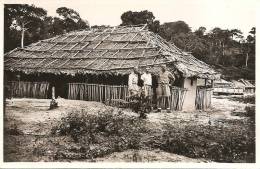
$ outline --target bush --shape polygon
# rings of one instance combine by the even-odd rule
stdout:
[[[4,132],[5,134],[16,135],[23,135],[24,133],[19,129],[18,128],[16,124],[11,125],[10,127],[6,128],[4,128]]]
[[[219,162],[255,162],[255,134],[254,123],[249,123],[250,118],[243,120],[227,120],[223,119],[221,123],[214,125],[209,124],[208,126],[195,124],[193,122],[183,122],[179,124],[172,124],[168,122],[164,123],[162,127],[148,129],[148,122],[137,117],[128,116],[120,111],[116,112],[112,108],[111,110],[101,111],[97,114],[90,114],[83,112],[74,112],[63,118],[61,122],[51,130],[54,135],[70,137],[74,141],[63,145],[59,145],[54,159],[92,159],[110,154],[114,152],[120,152],[129,149],[160,149],[168,152],[182,155],[193,158],[204,158]]]
[[[238,121],[234,122],[224,121],[225,124],[229,123],[227,126],[211,126],[187,125],[183,130],[175,126],[177,125],[168,124],[164,126],[165,130],[162,136],[161,141],[162,142],[161,149],[169,152],[187,156],[193,158],[206,158],[214,161],[221,162],[240,162],[244,160],[248,162],[255,162],[255,132],[249,132],[255,130],[249,127],[253,126],[242,127],[238,127],[246,124],[242,123],[242,124]],[[231,124],[233,123],[240,123],[238,124]]]
[[[145,128],[145,122],[137,117],[128,116],[119,111],[115,114],[114,109],[110,109],[105,112],[100,112],[97,114],[90,114],[83,112],[73,112],[64,117],[58,125],[52,128],[52,134],[60,136],[68,136],[72,138],[75,144],[80,145],[78,149],[73,152],[79,152],[85,154],[80,157],[91,158],[102,157],[104,155],[129,149],[139,149],[140,147],[139,143],[141,138],[142,134],[148,132]],[[67,153],[65,152],[59,151],[57,157],[60,158],[67,158],[65,154],[71,154],[71,148],[66,148],[68,149]],[[80,146],[84,144],[84,147]],[[85,151],[79,151],[83,149]]]

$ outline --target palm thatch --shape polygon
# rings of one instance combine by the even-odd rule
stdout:
[[[4,69],[10,71],[21,71],[28,74],[35,73],[49,73],[58,74],[62,73],[71,75],[88,73],[91,74],[102,74],[106,73],[113,74],[128,74],[132,68],[137,66],[141,68],[148,67],[152,67],[153,73],[158,73],[159,64],[167,64],[170,70],[177,70],[184,77],[195,77],[211,79],[215,79],[219,78],[219,74],[213,70],[210,66],[197,59],[190,54],[183,52],[175,46],[169,43],[159,36],[148,30],[146,25],[141,25],[137,26],[124,26],[101,28],[71,32],[34,43],[22,49],[18,48],[4,55]]]

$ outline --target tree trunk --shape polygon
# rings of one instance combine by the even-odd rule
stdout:
[[[246,61],[245,66],[248,67],[248,60],[249,56],[247,52],[246,55]]]
[[[23,50],[24,46],[24,34],[25,30],[23,22],[22,24],[21,37],[21,47]]]
[[[225,52],[225,46],[223,41],[222,46],[222,54],[224,58]]]

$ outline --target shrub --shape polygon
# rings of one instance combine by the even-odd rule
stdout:
[[[240,124],[232,124],[232,123],[227,126],[209,126],[209,128],[205,126],[195,125],[188,125],[181,129],[175,125],[169,124],[165,125],[165,130],[161,142],[162,142],[161,149],[169,152],[184,155],[193,158],[205,158],[210,159],[214,161],[221,162],[239,162],[245,160],[248,162],[254,162],[255,146],[255,136],[254,132],[250,132],[255,130],[249,127],[253,126],[242,127],[238,127],[246,124],[236,121]],[[224,123],[229,123],[229,120]]]
[[[81,145],[85,145],[83,153],[81,150],[81,152],[86,155],[81,155],[81,157],[90,158],[102,157],[104,155],[112,153],[116,151],[122,151],[128,149],[139,149],[140,147],[139,143],[141,138],[142,134],[148,132],[145,128],[145,122],[137,117],[128,116],[119,111],[115,113],[113,108],[104,112],[100,111],[100,112],[96,114],[91,114],[83,112],[75,112],[69,113],[66,117],[62,118],[60,123],[56,126],[52,128],[52,134],[62,136],[68,136],[72,138],[75,144]],[[66,158],[66,152],[59,151],[56,157],[62,158]],[[71,154],[71,150],[72,149],[68,148],[67,154]],[[81,148],[78,148],[77,152],[80,152],[79,149]],[[67,155],[71,158],[72,155]]]
[[[16,124],[15,124],[11,125],[11,126],[7,128],[5,126],[4,130],[5,134],[16,135],[23,135],[24,133],[19,129],[18,128]]]
[[[250,118],[243,120],[229,120],[223,119],[221,123],[207,126],[193,123],[195,121],[187,122],[184,121],[179,124],[173,124],[169,122],[163,123],[163,127],[153,128],[149,129],[148,122],[137,117],[129,116],[119,111],[116,112],[114,108],[110,110],[101,111],[97,114],[91,114],[83,112],[74,112],[63,118],[61,122],[51,130],[53,134],[72,138],[73,142],[59,147],[56,153],[55,159],[65,158],[66,159],[92,159],[116,152],[123,151],[129,149],[160,149],[168,152],[182,155],[194,158],[204,158],[219,162],[255,162],[255,134],[254,123],[250,123]]]

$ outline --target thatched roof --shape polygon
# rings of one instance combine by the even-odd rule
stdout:
[[[219,77],[219,74],[214,71],[210,66],[197,59],[190,54],[183,52],[175,46],[167,42],[162,38],[147,29],[146,25],[142,25],[140,26],[133,26],[131,27],[123,26],[104,28],[98,28],[90,30],[86,30],[71,32],[48,39],[39,41],[28,46],[23,49],[18,48],[4,55],[4,69],[11,71],[21,71],[25,73],[53,73],[58,74],[63,73],[73,75],[77,73],[94,73],[99,74],[104,73],[127,74],[130,72],[133,67],[138,66],[142,68],[149,66],[156,73],[160,64],[167,64],[170,70],[175,69],[185,77],[198,77],[202,78],[215,79]]]

